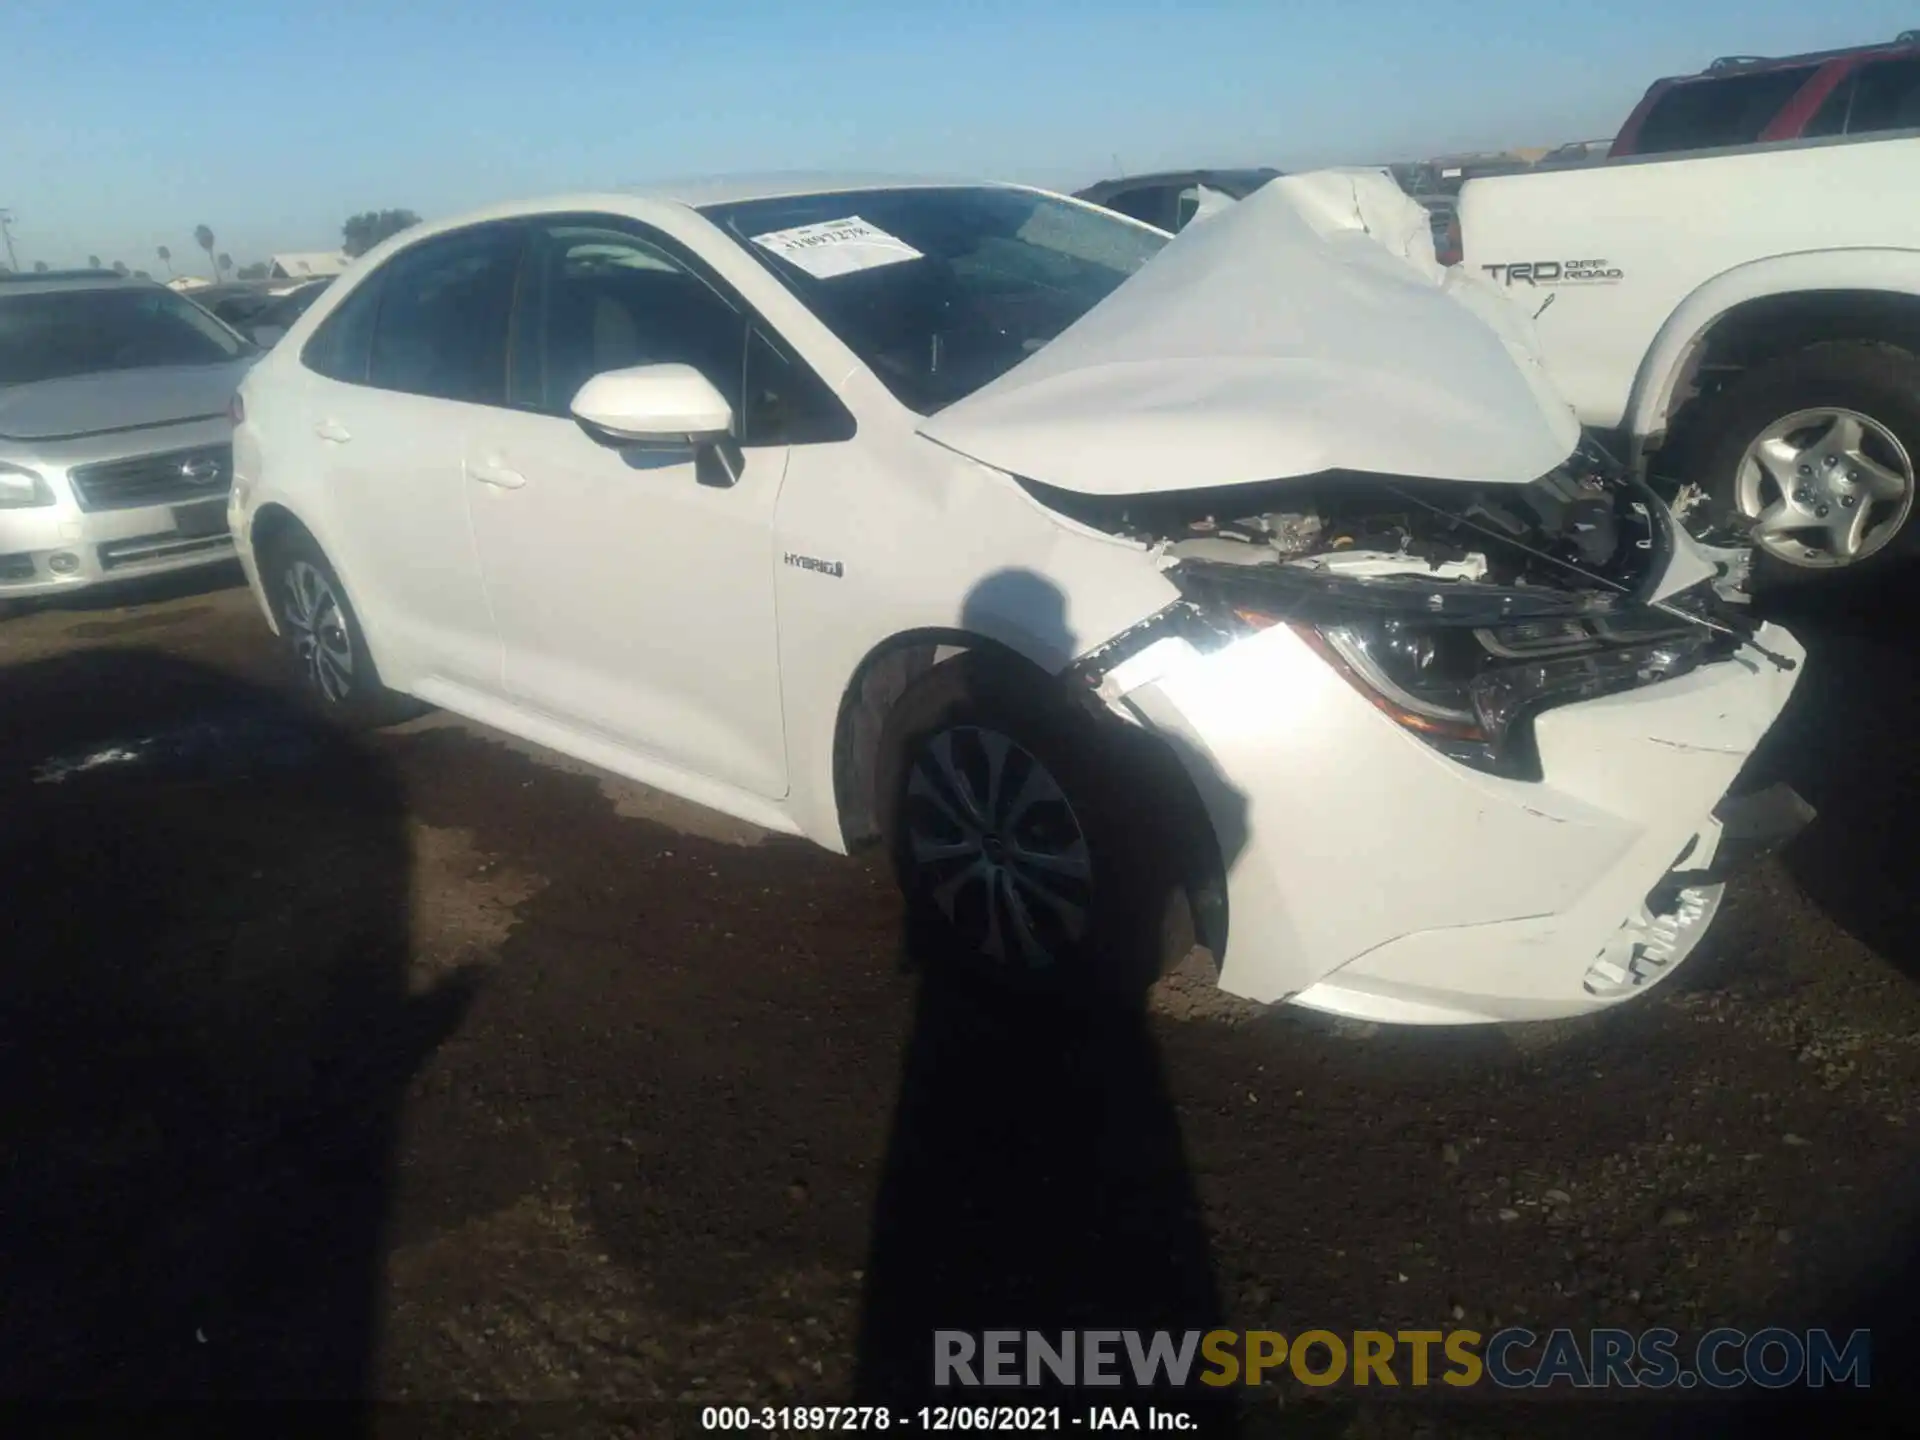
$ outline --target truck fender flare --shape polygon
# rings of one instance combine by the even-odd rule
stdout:
[[[1811,291],[1874,290],[1920,295],[1920,250],[1864,247],[1793,252],[1752,261],[1727,270],[1700,284],[1674,310],[1661,327],[1635,374],[1625,418],[1625,431],[1636,443],[1665,429],[1681,378],[1689,372],[1703,339],[1727,313],[1743,303],[1772,296]]]

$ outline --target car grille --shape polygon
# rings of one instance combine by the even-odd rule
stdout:
[[[230,535],[192,538],[162,535],[105,543],[97,548],[102,571],[110,571],[232,550],[233,542]]]
[[[34,559],[31,554],[16,554],[0,555],[0,582],[14,582],[34,579],[36,571]]]
[[[77,467],[68,473],[78,506],[84,511],[99,511],[202,500],[225,494],[232,480],[232,445],[218,445],[179,450]]]

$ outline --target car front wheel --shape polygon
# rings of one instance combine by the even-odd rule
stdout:
[[[879,769],[885,837],[915,933],[933,960],[1015,988],[1086,998],[1123,998],[1143,991],[1192,938],[1185,898],[1161,831],[1155,831],[1152,762],[1129,753],[1128,738],[1053,692],[1050,681],[988,656],[969,654],[936,666],[900,698],[883,729]]]

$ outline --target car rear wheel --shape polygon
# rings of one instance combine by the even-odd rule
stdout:
[[[1757,584],[1795,584],[1886,565],[1914,550],[1915,461],[1920,455],[1920,359],[1905,351],[1864,342],[1817,345],[1756,367],[1712,401],[1695,428],[1700,459],[1693,473],[1706,494],[1706,520],[1719,533],[1746,531],[1754,547]]]
[[[277,541],[262,561],[262,580],[279,625],[281,637],[310,701],[329,717],[352,728],[373,728],[394,723],[421,712],[417,703],[384,687],[342,583],[317,545],[305,535],[289,535]]]
[[[1050,682],[978,652],[942,663],[908,689],[890,713],[881,738],[879,769],[885,838],[921,950],[929,959],[1014,988],[1084,999],[1121,999],[1139,994],[1191,943],[1190,919],[1174,859],[1145,818],[1155,813],[1153,773],[1128,755],[1126,738],[1050,691]]]

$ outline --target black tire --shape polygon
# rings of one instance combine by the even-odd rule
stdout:
[[[1075,1000],[1135,1000],[1192,942],[1192,922],[1169,816],[1178,812],[1163,802],[1168,756],[1156,755],[1139,734],[1075,705],[1043,676],[978,651],[941,663],[907,689],[886,718],[876,770],[884,839],[908,907],[910,935],[923,958],[1011,988]],[[970,837],[955,820],[965,803],[948,780],[971,776],[976,797],[985,794],[989,752],[997,747],[1003,758],[998,810],[972,857],[926,859],[926,845],[945,838],[964,848]],[[1074,833],[1084,842],[1087,881],[1022,864],[1021,855],[1071,856]],[[1034,887],[1043,880],[1052,893],[1083,908],[1077,931],[1067,912],[1044,903]],[[941,889],[974,862],[997,866],[998,882],[975,873],[943,898]],[[1041,941],[1044,958],[1023,943],[1009,894],[1027,911],[1026,935]],[[989,942],[987,906],[997,882],[998,951]],[[1041,773],[1024,789],[1036,762]]]
[[[1914,463],[1920,460],[1920,357],[1892,346],[1852,341],[1818,344],[1755,366],[1687,418],[1678,474],[1700,485],[1706,495],[1706,518],[1715,531],[1744,524],[1739,499],[1742,466],[1750,448],[1770,429],[1799,413],[1826,409],[1851,411],[1882,427],[1905,453],[1908,485],[1904,501],[1892,504],[1851,490],[1853,500],[1870,504],[1870,524],[1891,526],[1888,535],[1863,557],[1840,564],[1798,564],[1756,544],[1753,574],[1755,590],[1822,583],[1880,572],[1913,555],[1920,542],[1920,525],[1914,521]],[[1826,494],[1824,462],[1810,466],[1813,504],[1843,505],[1845,497]],[[1889,469],[1898,468],[1900,456],[1888,450],[1884,438],[1869,431],[1867,444]],[[1779,484],[1758,470],[1763,497],[1778,495]],[[1829,549],[1823,539],[1814,548]]]
[[[319,546],[306,534],[295,532],[276,538],[260,558],[262,584],[273,610],[283,647],[297,674],[306,700],[331,720],[349,729],[369,729],[394,724],[422,713],[423,705],[384,686],[344,587]]]

